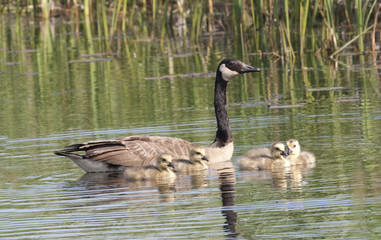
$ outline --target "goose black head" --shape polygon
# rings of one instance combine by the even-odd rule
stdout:
[[[258,68],[256,68],[246,64],[236,59],[228,58],[222,61],[219,66],[217,71],[221,73],[222,78],[226,81],[228,81],[233,78],[239,75],[240,74],[251,72],[258,72],[261,70]]]

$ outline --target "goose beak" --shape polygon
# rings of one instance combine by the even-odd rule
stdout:
[[[285,151],[281,151],[280,155],[284,156],[288,156],[288,153]]]
[[[243,62],[243,67],[240,72],[242,75],[242,73],[255,72],[259,72],[260,70],[260,68],[256,68],[251,66],[244,63]]]
[[[205,155],[200,159],[207,161],[209,161],[209,160]]]

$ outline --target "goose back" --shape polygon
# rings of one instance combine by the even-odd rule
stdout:
[[[94,161],[120,166],[139,166],[154,165],[156,162],[156,157],[163,152],[170,152],[173,158],[188,158],[189,151],[192,145],[191,143],[185,140],[178,138],[159,136],[152,136],[141,135],[137,136],[132,136],[116,139],[118,140],[110,140],[92,141],[81,144],[76,144],[68,146],[60,152],[62,156],[62,152],[66,153],[70,152],[85,151],[85,155],[83,155],[82,159],[88,159]]]

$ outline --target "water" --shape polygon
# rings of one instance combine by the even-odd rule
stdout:
[[[159,42],[125,42],[121,40],[117,54],[104,57],[112,60],[82,63],[70,61],[84,60],[83,55],[97,53],[98,41],[93,39],[93,52],[82,35],[58,34],[47,40],[30,29],[24,29],[23,37],[17,36],[24,45],[2,40],[0,85],[0,162],[0,237],[4,239],[36,238],[41,239],[130,238],[134,239],[153,238],[221,239],[226,238],[253,239],[303,238],[378,239],[381,234],[381,185],[380,144],[381,103],[378,70],[356,56],[347,56],[339,61],[353,64],[335,67],[331,63],[317,60],[312,55],[297,61],[294,68],[268,57],[249,56],[246,62],[261,68],[263,72],[245,75],[231,81],[228,88],[228,110],[233,130],[235,149],[232,164],[250,148],[267,146],[274,140],[299,139],[303,149],[315,153],[317,160],[316,168],[297,169],[285,174],[266,172],[245,172],[237,170],[212,171],[206,176],[180,176],[174,186],[145,183],[127,183],[119,176],[103,174],[86,174],[68,159],[53,155],[53,151],[69,144],[98,139],[110,139],[133,134],[144,134],[180,137],[205,146],[213,141],[215,132],[215,120],[213,108],[213,95],[214,79],[210,75],[224,56],[242,57],[234,51],[234,42],[225,37],[213,38],[213,48],[201,42],[198,50],[180,41],[175,49],[168,43],[162,48]],[[184,52],[189,54],[174,58],[170,56]],[[169,75],[182,75],[174,78],[156,78]],[[58,33],[64,32],[60,26],[55,26]],[[192,78],[185,74],[202,73]],[[13,52],[24,49],[36,49],[33,51]],[[15,37],[11,32],[9,38]]]

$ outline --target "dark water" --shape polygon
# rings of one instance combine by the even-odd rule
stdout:
[[[251,239],[308,238],[324,239],[379,239],[381,235],[381,143],[381,106],[379,70],[368,63],[367,57],[350,56],[340,57],[336,63],[308,55],[297,60],[293,67],[286,61],[278,61],[270,56],[261,58],[253,53],[244,58],[238,45],[227,37],[207,39],[196,47],[185,41],[168,41],[161,45],[159,41],[135,41],[121,37],[113,54],[85,56],[91,54],[103,53],[100,40],[88,38],[85,34],[71,32],[69,27],[56,26],[54,34],[46,35],[28,28],[17,33],[6,27],[2,29],[0,52],[0,192],[0,237],[4,239],[101,238],[170,238],[215,239],[232,238]],[[275,140],[299,139],[303,149],[314,153],[317,158],[316,168],[298,169],[282,174],[268,172],[212,171],[207,176],[180,176],[174,186],[145,183],[135,184],[125,182],[121,177],[102,174],[86,174],[70,160],[54,155],[53,151],[69,144],[98,139],[110,139],[133,134],[163,135],[183,138],[195,143],[206,145],[212,142],[216,130],[213,103],[214,72],[220,60],[228,56],[239,58],[252,65],[261,68],[261,72],[239,77],[231,81],[228,88],[228,110],[233,130],[235,150],[232,162],[251,148],[267,146]]]

